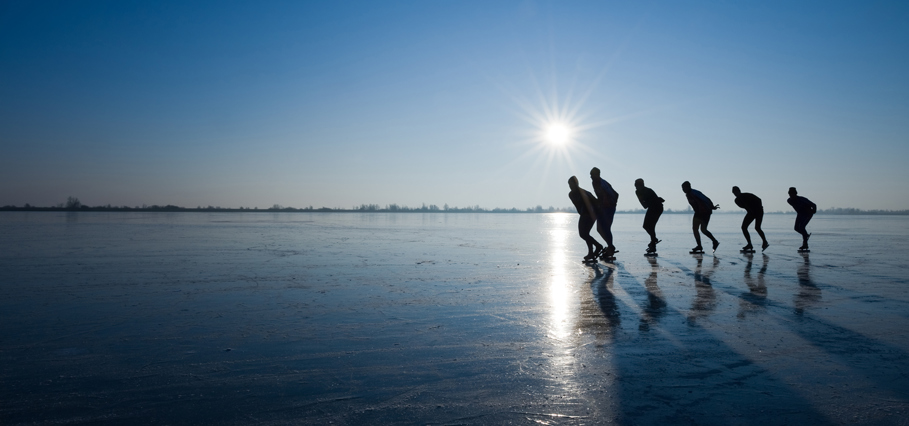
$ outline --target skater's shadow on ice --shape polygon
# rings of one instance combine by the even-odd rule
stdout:
[[[863,371],[860,376],[872,381],[880,388],[889,391],[891,395],[881,394],[879,398],[909,394],[909,381],[892,379],[892,377],[904,375],[906,362],[909,361],[909,353],[901,348],[837,324],[833,321],[812,314],[810,309],[821,303],[821,289],[812,278],[811,273],[812,267],[808,253],[800,253],[803,260],[796,269],[799,291],[794,297],[795,321],[787,322],[790,329],[815,347],[841,360],[843,364],[857,371]],[[848,323],[849,317],[838,317],[837,322]],[[877,374],[871,376],[872,371]]]
[[[608,313],[615,319],[621,317],[632,318],[638,313],[641,323],[640,334],[616,334],[609,351],[616,372],[617,398],[622,402],[617,414],[619,423],[639,424],[711,423],[711,416],[735,406],[742,418],[754,419],[756,423],[774,423],[776,414],[763,411],[762,407],[772,406],[798,414],[789,418],[795,422],[806,422],[824,418],[806,399],[800,397],[791,386],[776,379],[773,374],[757,363],[741,355],[726,342],[713,334],[694,318],[703,318],[716,307],[716,296],[711,279],[719,264],[717,259],[705,265],[698,258],[698,264],[693,271],[686,268],[697,290],[691,310],[679,310],[665,300],[656,284],[658,264],[652,260],[649,275],[641,282],[619,263],[616,271],[606,270],[604,275],[594,277],[591,284],[604,316]],[[658,394],[668,404],[658,407],[650,400],[639,398],[645,394]],[[628,296],[603,298],[603,291],[623,288]],[[688,326],[678,328],[679,319]],[[634,307],[627,304],[632,301],[639,306]],[[745,400],[750,401],[745,406],[740,403]],[[600,318],[604,322],[611,322],[606,318]]]

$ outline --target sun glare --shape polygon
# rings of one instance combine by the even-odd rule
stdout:
[[[552,123],[546,128],[545,133],[545,139],[549,142],[553,144],[560,145],[567,143],[569,141],[571,134],[570,129],[566,125],[559,123]]]
[[[588,159],[602,154],[590,146],[590,129],[600,126],[601,122],[591,121],[592,115],[582,111],[584,103],[591,93],[592,89],[577,96],[570,90],[564,97],[561,101],[555,86],[547,94],[536,84],[536,93],[526,93],[522,92],[508,93],[515,101],[519,110],[516,115],[528,126],[518,132],[522,137],[517,143],[523,151],[508,164],[516,164],[529,159],[533,161],[535,173],[539,173],[541,181],[548,181],[550,170],[558,170],[559,174],[576,173],[578,169],[574,163],[579,158]],[[535,76],[532,82],[537,83]],[[511,87],[503,86],[506,90]]]

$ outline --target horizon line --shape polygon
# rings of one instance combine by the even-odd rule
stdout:
[[[540,205],[523,209],[513,208],[484,208],[477,205],[463,208],[449,207],[446,203],[443,208],[433,205],[412,208],[405,205],[389,204],[383,208],[376,204],[364,204],[349,209],[338,207],[333,208],[327,207],[315,208],[311,205],[303,208],[287,207],[276,204],[269,208],[245,207],[197,206],[196,208],[171,205],[145,205],[132,207],[126,206],[113,206],[109,204],[93,207],[82,204],[71,196],[67,203],[44,207],[31,205],[27,203],[23,206],[7,205],[0,207],[0,211],[14,211],[111,212],[233,212],[237,213],[256,212],[301,212],[382,213],[576,213],[575,207],[550,207],[544,208]],[[816,214],[843,215],[909,215],[909,209],[897,210],[843,208],[836,207],[827,209],[819,209]],[[683,210],[664,209],[665,214],[690,214],[694,211],[689,207]],[[642,214],[647,212],[643,209],[616,210],[616,214]],[[795,211],[778,211],[765,212],[765,214],[795,214]],[[715,214],[740,214],[741,209],[718,212]]]

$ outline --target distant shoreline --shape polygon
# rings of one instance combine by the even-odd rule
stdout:
[[[39,207],[27,205],[23,207],[13,206],[6,206],[0,207],[0,212],[164,212],[209,213],[213,212],[224,213],[531,213],[576,213],[573,208],[544,208],[540,207],[523,209],[512,208],[508,209],[499,208],[487,209],[476,206],[463,208],[451,207],[444,209],[426,207],[416,208],[401,207],[383,208],[358,208],[348,209],[323,207],[319,208],[313,208],[273,207],[264,209],[252,208],[238,208],[206,207],[188,208],[171,205],[163,206],[156,205],[139,207],[90,206],[80,205],[76,207]],[[852,208],[831,208],[817,211],[817,215],[909,215],[909,210],[863,210]],[[666,209],[663,214],[692,214],[691,209],[681,210]],[[617,214],[644,214],[644,209],[616,211]],[[764,214],[785,215],[795,214],[794,211],[772,211]],[[714,214],[741,214],[742,210],[737,209],[728,211],[718,211]]]

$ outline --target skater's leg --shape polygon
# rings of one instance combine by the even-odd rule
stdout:
[[[616,209],[612,208],[610,209],[604,209],[604,211],[601,219],[598,220],[598,231],[601,227],[600,234],[604,239],[606,243],[608,248],[613,249],[614,247],[613,240],[613,236],[611,231],[611,227],[613,222]]]
[[[745,237],[747,243],[746,247],[751,247],[752,243],[748,229],[749,225],[755,220],[755,215],[749,212],[748,212],[743,220],[741,227],[743,233]]]
[[[692,226],[693,232],[696,242],[696,246],[698,247],[702,247],[701,240],[699,232],[699,228],[701,227],[701,222],[697,216],[695,215],[692,222]]]
[[[584,256],[584,260],[590,258],[590,255],[593,250],[593,244],[590,244],[590,240],[586,237],[591,234],[589,230],[585,236],[584,234],[584,228],[586,228],[590,221],[585,220],[582,215],[581,218],[578,222],[578,234],[587,246],[587,256]]]
[[[643,227],[649,235],[651,239],[651,244],[655,244],[658,240],[656,236],[655,229],[656,224],[659,218],[662,213],[662,206],[655,206],[648,209],[645,215]]]
[[[702,218],[701,223],[701,232],[711,240],[713,244],[713,250],[715,251],[719,244],[718,240],[709,232],[707,228],[709,223],[710,217],[709,213]]]
[[[596,238],[591,237],[587,240],[589,255],[592,257],[594,257],[602,250],[603,246],[597,242]]]
[[[801,234],[803,238],[803,243],[802,248],[807,248],[808,246],[807,242],[810,235],[807,231],[806,228],[807,223],[811,220],[812,215],[806,214],[799,214],[796,219],[795,230]]]
[[[652,219],[652,215],[649,209],[645,215],[643,224],[643,228],[651,238],[651,242],[656,239],[655,234],[655,224]]]
[[[810,220],[810,216],[806,215],[798,214],[795,223],[794,230],[800,234],[805,238],[808,234],[806,230],[806,226],[809,220]]]
[[[663,212],[663,207],[661,203],[657,206],[652,207],[648,210],[653,212],[653,222],[652,229],[653,227],[652,242],[655,246],[660,240],[657,239],[655,229],[657,223]]]
[[[607,229],[605,224],[606,222],[605,217],[602,215],[598,217],[597,224],[597,230],[600,235],[606,242],[607,246],[610,244],[611,238],[611,232]],[[604,255],[610,255],[610,249],[608,246],[607,248],[603,248],[601,254]]]
[[[601,237],[601,238],[605,240],[605,231],[603,227],[604,220],[602,215],[598,215],[596,222],[596,228],[597,232]]]
[[[701,229],[702,233],[706,236],[716,245],[718,244],[718,240],[707,230],[707,226],[706,224],[707,223],[703,224]]]
[[[589,258],[593,256],[594,252],[594,246],[591,241],[590,237],[585,238],[582,236],[586,244],[588,250],[587,254],[584,258]]]
[[[579,221],[578,225],[579,235],[585,242],[588,248],[588,253],[586,257],[593,257],[594,254],[600,250],[602,246],[589,234],[593,226],[594,222],[591,218],[582,217]]]
[[[812,218],[814,214],[809,213],[805,219],[804,223],[803,228],[805,228]],[[804,239],[806,247],[807,247],[807,243],[809,237],[810,239],[811,234],[807,232],[806,228],[805,231],[805,235]]]
[[[762,249],[766,249],[769,245],[765,235],[761,228],[762,221],[763,217],[763,212],[762,210],[755,215],[755,229],[757,233],[758,233],[762,240]],[[750,245],[750,240],[749,243]]]
[[[644,222],[642,227],[647,233],[651,238],[652,241],[655,237],[654,236],[654,230],[650,223],[648,222],[648,218],[646,214],[645,217]]]
[[[591,244],[595,245],[594,246],[594,255],[595,255],[600,252],[603,248],[603,246],[596,240],[592,237],[590,239]]]

